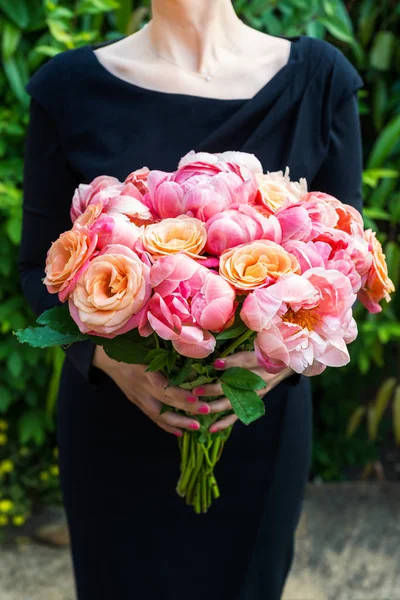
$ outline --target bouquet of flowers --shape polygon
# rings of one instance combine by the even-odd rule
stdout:
[[[327,367],[340,367],[350,362],[347,346],[358,335],[351,309],[357,297],[371,313],[381,311],[380,300],[389,300],[394,287],[388,276],[383,250],[372,229],[365,231],[359,212],[329,194],[307,190],[306,180],[290,181],[289,172],[264,172],[256,156],[239,152],[214,154],[190,152],[181,159],[176,172],[151,171],[145,167],[129,174],[123,182],[111,176],[98,176],[89,184],[80,184],[73,197],[71,211],[72,228],[52,243],[47,255],[44,283],[50,293],[57,294],[61,304],[43,313],[37,320],[38,326],[15,332],[20,341],[36,346],[66,345],[90,338],[115,360],[146,365],[149,371],[161,371],[172,385],[189,390],[219,380],[233,410],[217,414],[198,415],[199,431],[186,431],[180,439],[181,463],[177,492],[198,512],[206,512],[213,499],[220,495],[213,471],[232,428],[210,434],[210,427],[220,417],[233,412],[247,425],[266,412],[259,391],[266,387],[263,378],[244,368],[229,368],[220,375],[214,362],[238,350],[255,350],[258,362],[268,373],[276,374],[287,368],[307,376],[319,374]],[[177,410],[165,405],[161,410]]]

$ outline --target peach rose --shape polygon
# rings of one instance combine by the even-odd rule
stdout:
[[[364,231],[364,239],[369,243],[369,250],[372,256],[372,264],[368,272],[366,282],[358,294],[359,301],[366,307],[369,312],[374,313],[381,312],[382,309],[379,303],[384,297],[387,302],[391,301],[390,294],[395,291],[394,285],[388,275],[388,270],[385,255],[379,241],[376,237],[376,233],[370,229]]]
[[[206,243],[207,239],[207,235],[204,223],[198,219],[184,215],[174,218],[167,218],[158,223],[146,226],[143,235],[143,245],[153,258],[158,258],[162,256],[179,253],[183,253],[194,258],[198,258]]]
[[[58,293],[61,301],[64,302],[73,290],[77,279],[83,269],[87,268],[90,259],[93,255],[96,249],[98,235],[81,226],[79,229],[67,231],[61,234],[59,238],[52,244],[47,254],[45,270],[46,276],[42,282],[47,286],[48,293]]]
[[[261,204],[270,214],[274,213],[286,204],[297,203],[307,191],[307,185],[306,180],[302,178],[299,182],[290,181],[289,174],[289,169],[287,166],[284,174],[282,171],[267,173],[266,174],[260,173],[255,174],[261,194]]]
[[[150,274],[150,267],[142,261],[136,253],[123,245],[115,244],[107,247],[91,261],[87,269],[78,280],[69,300],[69,307],[71,315],[77,324],[81,332],[111,338],[131,330],[138,326],[144,318],[145,307],[151,293]]]
[[[300,268],[297,259],[291,254],[287,252],[279,245],[274,242],[267,240],[260,240],[248,244],[244,244],[224,252],[221,256],[219,269],[220,275],[238,290],[249,291],[262,287],[266,287],[270,285],[283,275],[291,273],[300,273]]]

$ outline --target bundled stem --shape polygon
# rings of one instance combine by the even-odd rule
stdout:
[[[220,434],[209,434],[205,443],[199,441],[199,436],[194,432],[184,432],[183,437],[180,441],[181,461],[181,474],[177,486],[177,492],[181,497],[185,498],[186,503],[194,507],[196,513],[206,513],[213,500],[218,498],[220,494],[217,482],[214,475],[214,468],[221,456],[224,445],[230,434],[231,428],[225,430],[223,438]]]

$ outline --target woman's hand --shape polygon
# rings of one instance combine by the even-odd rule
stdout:
[[[214,363],[215,367],[222,370],[233,367],[240,367],[248,369],[262,378],[265,382],[265,388],[255,391],[259,396],[263,396],[286,378],[293,375],[294,371],[288,368],[276,375],[271,375],[258,365],[255,352],[239,352],[224,359],[219,359]],[[197,387],[191,392],[196,396],[218,396],[223,394],[222,388],[220,383],[214,383]],[[228,428],[236,422],[238,418],[235,414],[224,417],[215,422],[208,430],[212,433]],[[208,403],[210,408],[210,413],[217,413],[232,409],[229,399],[225,397]]]
[[[119,362],[112,359],[106,354],[101,346],[96,346],[92,364],[110,376],[130,401],[139,407],[153,422],[166,431],[180,437],[182,436],[182,429],[198,430],[200,426],[198,420],[170,411],[160,414],[162,403],[195,414],[209,414],[210,406],[196,398],[190,392],[178,387],[167,387],[169,381],[159,372],[145,372],[146,367],[142,365],[135,365]],[[213,412],[218,412],[215,408]]]

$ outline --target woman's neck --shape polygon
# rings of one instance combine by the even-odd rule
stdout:
[[[240,34],[243,24],[234,12],[231,0],[152,0],[152,19],[147,29],[152,46],[157,53],[183,67],[195,71],[202,71],[210,65],[218,61],[220,50],[229,50],[235,43]]]

